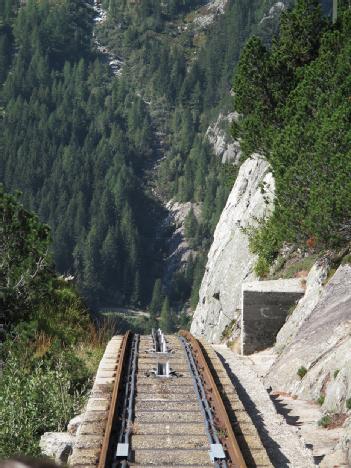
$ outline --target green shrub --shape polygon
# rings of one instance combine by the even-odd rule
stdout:
[[[343,258],[341,263],[343,264],[341,265],[351,264],[351,254],[349,254],[347,255]]]
[[[324,403],[325,399],[325,395],[320,395],[318,399],[317,398],[317,402],[321,407]]]
[[[229,339],[231,336],[233,332],[234,328],[236,325],[236,320],[232,320],[225,328],[222,334],[222,340]]]
[[[300,378],[301,380],[307,373],[307,369],[303,366],[302,366],[298,369],[297,374]]]
[[[263,257],[259,257],[256,263],[254,268],[255,272],[258,277],[263,278],[267,276],[269,272],[269,264],[267,260]]]
[[[351,410],[351,398],[350,398],[346,400],[346,408],[349,410]]]
[[[106,337],[89,322],[81,303],[75,298],[65,307],[60,307],[58,301],[56,311],[51,303],[47,303],[47,318],[43,309],[33,313],[37,319],[20,323],[13,327],[7,339],[1,348],[1,355],[5,365],[0,381],[0,459],[18,454],[32,456],[40,455],[39,444],[40,436],[47,431],[63,431],[68,421],[81,410],[99,360],[103,352]],[[86,334],[83,341],[83,330]]]
[[[258,227],[251,226],[242,230],[248,237],[250,251],[259,256],[255,268],[255,273],[261,277],[265,277],[269,272],[270,265],[272,264],[278,253],[280,245],[275,234],[274,227],[271,226],[271,220],[263,218],[256,220]]]
[[[84,399],[84,392],[77,390],[70,377],[66,364],[62,359],[52,366],[46,362],[40,361],[31,369],[27,369],[22,366],[21,360],[10,354],[7,359],[5,368],[0,383],[0,418],[1,422],[0,435],[0,459],[18,454],[35,456],[40,454],[39,443],[40,436],[47,431],[64,431],[68,420],[81,409]]]
[[[327,415],[325,415],[318,421],[318,425],[323,427],[326,428],[332,423],[332,419],[331,416]]]
[[[336,379],[340,371],[341,370],[337,369],[334,371],[333,377],[334,375],[334,379]]]

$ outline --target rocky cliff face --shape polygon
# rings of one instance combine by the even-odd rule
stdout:
[[[350,355],[351,347],[351,265],[345,265],[340,267],[325,287],[321,285],[318,278],[313,288],[300,303],[278,335],[277,344],[277,349],[279,356],[271,368],[266,378],[267,382],[275,389],[288,392],[306,399],[316,400],[322,395],[326,397],[322,408],[327,412],[336,413],[342,413],[346,411],[346,402],[351,396],[351,359]],[[306,369],[306,374],[302,379],[297,375],[298,369],[302,367]],[[310,280],[316,276],[316,267],[310,274]],[[308,300],[311,305],[306,307]],[[324,267],[319,267],[321,273]]]
[[[226,115],[221,113],[218,117],[218,119],[210,125],[206,133],[207,138],[212,146],[216,156],[221,159],[222,163],[229,163],[238,164],[241,156],[240,143],[232,138],[227,130],[229,125],[238,117],[238,113],[230,113]]]
[[[208,341],[217,343],[221,341],[222,334],[226,326],[239,318],[241,306],[241,289],[243,281],[256,278],[253,272],[256,257],[249,252],[247,236],[242,229],[255,224],[255,220],[265,216],[271,210],[274,194],[274,180],[267,162],[261,156],[255,155],[250,159],[246,160],[241,167],[236,181],[216,229],[214,236],[214,240],[208,255],[208,260],[199,295],[199,303],[194,314],[191,331],[196,336],[204,336]],[[261,184],[264,183],[267,191],[265,195],[261,191]]]
[[[196,217],[200,217],[201,205],[197,203],[188,202],[182,203],[171,200],[165,205],[169,214],[165,221],[164,229],[174,228],[172,234],[167,243],[167,251],[168,255],[165,261],[165,266],[163,278],[166,285],[170,284],[172,277],[176,272],[184,270],[184,268],[188,263],[190,256],[196,257],[196,252],[190,248],[189,244],[185,236],[185,219],[192,209]]]
[[[322,410],[324,414],[329,416],[334,424],[342,424],[345,419],[344,430],[344,435],[333,451],[323,461],[322,467],[341,466],[335,461],[346,458],[351,467],[351,325],[351,264],[341,265],[328,283],[324,286],[329,268],[328,262],[324,261],[316,264],[311,270],[307,279],[306,293],[297,306],[277,336],[276,347],[277,357],[267,374],[265,378],[266,385],[279,392],[286,392],[306,400],[322,401]],[[304,374],[298,375],[298,369],[305,369]]]
[[[209,27],[215,20],[217,16],[223,14],[225,10],[228,0],[210,0],[200,9],[194,19],[194,25],[199,29],[203,29]]]
[[[282,328],[277,335],[275,348],[278,353],[281,353],[286,347],[292,343],[305,320],[306,320],[313,311],[318,302],[323,291],[323,284],[327,277],[330,267],[329,263],[325,258],[325,260],[317,262],[311,269],[307,277],[305,294],[296,307],[284,326]]]

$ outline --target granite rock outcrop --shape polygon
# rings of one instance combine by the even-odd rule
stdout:
[[[306,300],[311,300],[310,306],[305,308],[298,306],[282,329],[278,336],[277,349],[279,355],[266,377],[266,381],[273,389],[290,393],[305,399],[316,400],[323,394],[324,400],[322,408],[325,413],[347,413],[347,402],[351,395],[351,359],[350,355],[351,347],[351,265],[346,264],[340,266],[334,275],[325,286],[314,286],[319,296],[312,299],[304,298],[299,302],[306,305]],[[301,378],[298,374],[299,368],[306,368],[305,375]],[[286,341],[286,345],[282,350],[283,336]],[[316,269],[310,273],[310,277],[315,275]]]
[[[234,112],[226,115],[221,113],[218,117],[216,121],[211,124],[208,128],[206,134],[208,140],[212,146],[216,156],[221,159],[222,163],[231,163],[236,165],[239,163],[242,153],[240,147],[240,143],[232,138],[228,131],[228,127],[232,122],[238,118],[238,114]]]
[[[225,327],[232,323],[239,323],[241,304],[241,291],[243,282],[256,279],[253,269],[257,258],[249,250],[249,241],[244,229],[256,224],[258,220],[268,215],[272,208],[274,196],[274,180],[268,162],[259,155],[254,155],[243,163],[239,171],[238,176],[218,224],[214,234],[214,239],[208,255],[208,260],[199,295],[199,302],[194,315],[190,331],[196,336],[204,336],[209,342],[220,343]]]

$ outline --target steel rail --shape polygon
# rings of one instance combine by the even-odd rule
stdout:
[[[166,354],[170,351],[167,348],[167,343],[166,345],[165,337],[161,329],[156,329],[156,330],[153,328],[151,333],[154,347],[154,352],[159,353]]]
[[[200,404],[201,409],[205,422],[206,430],[206,434],[209,440],[209,444],[219,444],[220,442],[217,431],[214,421],[211,408],[207,400],[205,390],[201,380],[201,377],[192,353],[190,345],[184,337],[180,337],[181,342],[183,346],[188,359],[188,366],[193,379],[195,391]],[[227,464],[225,460],[220,460],[222,461],[215,462],[215,468],[227,468]]]
[[[133,411],[133,407],[135,398],[137,363],[139,340],[140,337],[137,333],[133,338],[131,345],[131,351],[129,359],[127,375],[127,380],[125,392],[125,396],[123,405],[122,416],[122,423],[118,441],[118,443],[129,444],[129,441],[132,428]],[[129,455],[129,453],[127,458],[121,461],[121,466],[123,467],[127,466]]]
[[[154,347],[155,352],[157,352],[157,337],[156,333],[157,333],[155,329],[153,327],[151,333],[151,334]]]
[[[118,356],[118,361],[112,395],[110,405],[103,441],[99,459],[98,468],[105,468],[109,451],[111,434],[115,418],[115,415],[118,398],[121,390],[122,384],[123,367],[124,367],[128,342],[132,333],[128,331],[123,338]]]
[[[202,380],[206,395],[207,400],[215,416],[215,422],[218,430],[225,435],[218,437],[225,448],[229,456],[229,461],[228,466],[231,468],[247,468],[246,464],[235,436],[227,412],[211,371],[209,367],[199,342],[187,331],[181,331],[180,335],[187,340],[191,347],[194,360]]]

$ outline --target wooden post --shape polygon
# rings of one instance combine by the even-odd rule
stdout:
[[[333,0],[333,23],[336,23],[338,14],[338,0]]]

